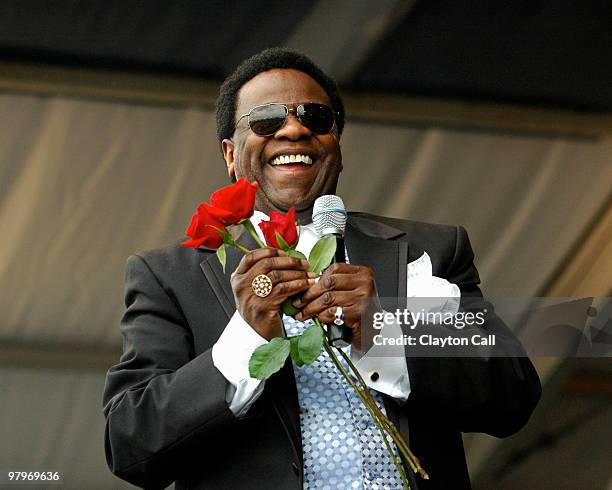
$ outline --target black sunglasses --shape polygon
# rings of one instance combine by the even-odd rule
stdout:
[[[330,133],[334,125],[335,119],[335,113],[332,108],[326,105],[315,103],[308,103],[300,104],[294,109],[290,109],[287,105],[278,103],[269,103],[253,107],[249,113],[241,115],[236,123],[236,127],[241,118],[247,117],[249,127],[256,134],[260,136],[270,136],[283,127],[288,117],[289,113],[294,113],[302,125],[314,133],[319,134],[326,134]]]

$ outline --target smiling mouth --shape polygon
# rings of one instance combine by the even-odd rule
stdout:
[[[298,164],[310,166],[313,164],[313,160],[309,155],[301,154],[290,154],[285,155],[280,155],[271,160],[269,163],[273,166],[293,165]]]

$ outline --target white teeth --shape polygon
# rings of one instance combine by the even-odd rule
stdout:
[[[304,163],[308,165],[312,165],[312,158],[307,155],[297,154],[299,155],[281,155],[273,159],[271,163],[273,165],[281,165],[291,163]]]

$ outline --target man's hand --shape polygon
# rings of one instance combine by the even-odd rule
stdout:
[[[295,318],[302,321],[317,315],[322,323],[329,324],[333,322],[337,306],[342,306],[345,325],[352,329],[353,339],[353,344],[357,349],[361,349],[361,320],[369,304],[371,308],[373,298],[378,305],[378,298],[376,290],[373,270],[369,267],[342,263],[334,263],[323,274],[318,282],[314,284],[303,294],[301,298],[293,303],[295,307],[303,309]]]
[[[314,282],[314,274],[307,272],[308,266],[307,261],[287,256],[284,251],[271,248],[264,248],[255,250],[245,255],[241,260],[236,270],[231,277],[231,284],[238,312],[248,324],[267,340],[283,335],[282,321],[279,313],[281,305],[286,298],[306,291]],[[256,295],[252,287],[252,280],[260,274],[266,274],[272,282],[272,291],[267,297],[263,298]]]

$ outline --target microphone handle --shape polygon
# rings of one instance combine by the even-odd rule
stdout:
[[[344,347],[348,345],[352,342],[352,330],[345,326],[339,326],[333,323],[327,325],[327,330],[328,340],[330,344],[336,347]],[[345,246],[343,236],[334,234],[336,238],[336,250],[333,262],[331,263],[346,263]]]

